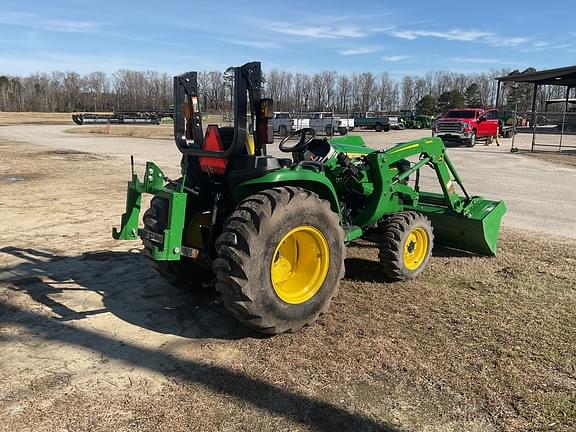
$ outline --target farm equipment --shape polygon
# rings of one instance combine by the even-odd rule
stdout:
[[[417,277],[427,267],[434,242],[483,255],[495,255],[501,219],[506,209],[504,203],[468,195],[440,139],[429,137],[399,144],[386,150],[376,150],[365,146],[361,136],[316,139],[314,129],[306,128],[291,132],[280,141],[279,149],[289,157],[267,156],[267,145],[273,143],[273,133],[268,123],[273,114],[272,99],[261,98],[261,63],[253,62],[234,68],[234,127],[208,125],[204,133],[200,113],[197,109],[197,72],[190,72],[174,78],[174,135],[177,148],[183,154],[180,179],[170,180],[154,162],[147,162],[143,181],[136,176],[132,162],[132,179],[128,184],[127,202],[120,229],[113,229],[113,238],[125,240],[143,239],[145,254],[154,268],[172,283],[190,288],[213,283],[226,308],[245,325],[262,332],[273,334],[295,331],[312,322],[328,308],[343,275],[346,244],[361,239],[374,242],[379,249],[380,267],[391,280],[401,281]],[[433,168],[443,193],[420,191],[420,170],[427,166]],[[149,209],[143,214],[143,228],[139,228],[140,197],[145,193],[153,195]],[[247,133],[247,123],[255,125],[251,134]],[[463,192],[463,197],[456,192],[457,185]]]
[[[431,129],[434,119],[434,118],[430,116],[421,114],[416,114],[416,112],[412,110],[401,110],[400,113],[400,122],[408,129]]]
[[[116,111],[112,114],[99,114],[91,113],[73,114],[72,119],[76,125],[99,124],[160,124],[163,117],[173,117],[172,110],[149,110],[147,111]]]

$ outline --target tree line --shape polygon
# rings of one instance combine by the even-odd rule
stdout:
[[[276,110],[296,112],[319,111],[333,111],[339,113],[349,113],[355,111],[368,111],[391,112],[401,109],[415,109],[420,113],[434,115],[452,107],[493,107],[496,101],[497,83],[493,78],[520,71],[499,70],[480,73],[459,73],[444,71],[431,71],[422,75],[406,75],[400,81],[392,79],[388,73],[377,75],[370,72],[346,74],[340,74],[334,71],[324,71],[312,74],[295,73],[274,69],[264,76],[265,93],[274,99]],[[75,72],[36,73],[24,77],[0,76],[0,111],[88,112],[95,111],[166,109],[172,102],[172,77],[165,73],[149,71],[120,70],[112,74],[97,72],[81,75]],[[201,71],[198,76],[201,106],[205,112],[220,113],[230,110],[232,87],[232,75],[230,70],[224,72],[216,71]],[[501,104],[508,109],[529,110],[532,102],[532,86],[524,84],[507,84],[501,92]],[[564,96],[564,88],[545,86],[539,94],[538,101]]]

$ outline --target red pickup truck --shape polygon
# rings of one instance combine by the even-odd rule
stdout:
[[[455,141],[463,142],[469,147],[473,147],[477,140],[485,140],[486,144],[490,144],[497,137],[498,131],[498,114],[497,110],[486,110],[475,108],[467,108],[463,109],[453,109],[449,111],[434,122],[431,135],[440,137],[445,141]]]

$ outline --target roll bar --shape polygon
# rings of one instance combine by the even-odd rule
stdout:
[[[265,153],[261,131],[266,127],[266,122],[260,114],[262,101],[261,96],[261,79],[262,75],[260,62],[251,62],[239,67],[234,67],[234,134],[231,146],[223,151],[212,151],[203,149],[204,134],[203,134],[201,114],[198,109],[198,91],[197,72],[190,72],[174,77],[174,134],[175,142],[179,151],[185,155],[192,156],[226,158],[241,154],[245,148],[247,133],[246,126],[248,115],[248,102],[250,106],[250,115],[256,114],[256,124],[254,128],[254,136],[255,150],[257,155]]]

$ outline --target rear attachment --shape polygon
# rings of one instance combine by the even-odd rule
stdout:
[[[157,165],[152,162],[147,162],[144,182],[140,181],[134,171],[134,163],[132,158],[132,179],[128,184],[126,210],[122,217],[120,230],[113,228],[113,238],[123,240],[135,240],[139,238],[146,239],[156,244],[150,252],[151,258],[157,261],[170,261],[179,260],[183,252],[182,239],[186,208],[187,195],[184,191],[183,178],[175,183],[176,189],[165,188],[164,183],[169,180]],[[169,202],[168,221],[167,226],[162,235],[138,228],[139,224],[139,216],[141,205],[141,197],[143,193],[151,194],[165,199]]]

